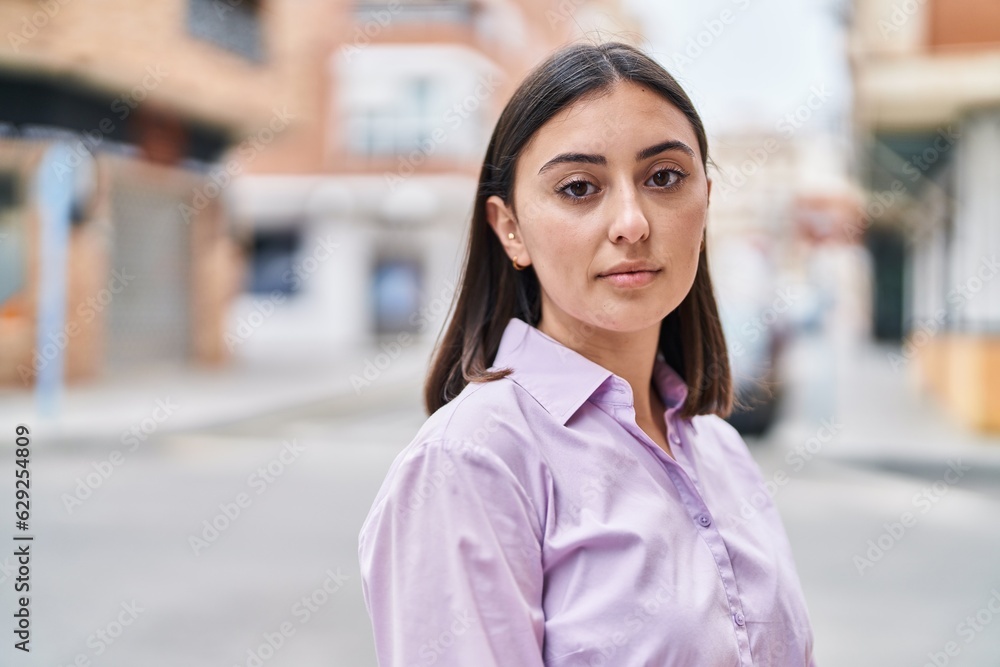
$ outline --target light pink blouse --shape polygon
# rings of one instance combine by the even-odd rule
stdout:
[[[515,317],[506,327],[493,368],[514,368],[511,376],[494,382],[470,384],[459,396],[432,415],[392,464],[360,532],[359,552],[363,589],[381,667],[446,666],[464,667],[649,666],[663,667],[814,666],[811,624],[781,517],[769,500],[748,520],[740,515],[741,504],[755,494],[758,508],[764,481],[740,434],[715,414],[683,420],[676,413],[688,391],[681,377],[658,356],[653,376],[664,402],[673,460],[636,425],[631,388],[624,380]]]

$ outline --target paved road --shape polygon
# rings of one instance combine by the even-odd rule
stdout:
[[[348,418],[301,415],[249,422],[214,431],[165,437],[148,441],[127,457],[82,503],[65,506],[79,482],[107,461],[102,451],[92,447],[85,453],[35,456],[35,581],[33,649],[30,661],[0,659],[0,664],[60,666],[90,659],[94,665],[159,667],[257,664],[247,651],[268,658],[267,636],[280,647],[264,665],[375,665],[356,563],[356,538],[362,519],[395,452],[421,421],[416,405],[400,410]],[[10,581],[1,584],[6,608]]]
[[[335,406],[317,405],[204,431],[157,437],[143,443],[97,485],[110,445],[38,453],[36,457],[33,651],[27,661],[4,641],[0,664],[54,667],[72,664],[135,667],[232,665],[375,667],[356,563],[356,534],[391,460],[423,422],[414,391],[387,409],[339,415]],[[964,667],[1000,666],[1000,616],[988,608],[1000,609],[1000,471],[975,465],[953,484],[943,482],[947,468],[937,462],[834,456],[831,443],[800,464],[787,453],[810,437],[801,399],[792,399],[783,425],[766,441],[749,441],[767,479],[783,470],[789,480],[774,493],[794,548],[813,619],[821,667],[946,664]],[[74,489],[89,473],[95,489],[77,504]],[[9,578],[0,584],[4,610],[11,609]],[[11,475],[9,462],[2,461],[0,475]],[[913,515],[909,526],[900,524],[905,511]],[[869,540],[888,549],[869,552]]]

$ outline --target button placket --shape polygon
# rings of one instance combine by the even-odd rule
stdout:
[[[749,639],[743,614],[739,611],[741,604],[736,587],[735,574],[729,554],[721,535],[713,525],[713,519],[707,508],[699,485],[695,477],[689,474],[678,458],[671,458],[661,451],[636,424],[634,418],[634,408],[619,405],[614,410],[614,414],[620,419],[625,419],[623,426],[631,433],[654,449],[660,451],[660,455],[669,478],[680,495],[682,501],[694,523],[704,529],[701,534],[717,566],[730,611],[741,661],[741,665],[747,666],[751,664]],[[677,445],[681,439],[675,426],[668,435],[668,441]]]
[[[703,494],[697,476],[694,471],[694,466],[690,457],[688,456],[689,452],[681,435],[683,428],[682,424],[677,419],[669,418],[667,421],[669,433],[668,440],[672,447],[674,454],[674,458],[684,469],[687,475],[699,496]]]
[[[693,521],[704,529],[701,534],[716,563],[731,615],[741,656],[741,664],[750,665],[750,650],[745,618],[740,610],[742,603],[737,592],[735,573],[729,553],[724,541],[717,528],[712,527],[713,520],[699,490],[691,477],[683,470],[672,470],[670,475],[679,491]]]

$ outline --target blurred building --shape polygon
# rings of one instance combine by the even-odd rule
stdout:
[[[104,369],[137,370],[159,362],[218,361],[227,355],[224,340],[228,305],[241,280],[241,261],[231,242],[222,195],[230,181],[264,152],[275,136],[294,128],[295,109],[286,107],[297,80],[289,77],[313,42],[300,33],[319,27],[301,18],[314,8],[316,21],[324,21],[321,2],[288,3],[264,0],[164,0],[153,3],[95,0],[88,2],[11,0],[0,7],[0,202],[0,383],[29,384],[57,347],[65,349],[68,378],[90,377]],[[39,304],[39,201],[35,191],[39,161],[47,148],[60,141],[72,148],[77,199],[69,235],[66,327],[43,345],[38,344],[36,327]],[[221,170],[215,166],[224,155],[228,161]]]
[[[900,370],[916,369],[921,379],[963,423],[985,429],[1000,429],[1000,257],[1000,4],[973,0],[928,0],[924,2],[895,2],[891,0],[856,0],[852,53],[857,85],[856,114],[868,196],[861,228],[875,256],[879,306],[876,328],[884,337],[906,335],[902,353],[890,361]]]
[[[433,340],[452,302],[479,169],[493,123],[522,76],[549,52],[574,38],[636,40],[638,33],[616,1],[451,0],[395,0],[391,2],[352,2],[339,5],[340,17],[329,23],[328,42],[307,68],[308,85],[302,87],[311,132],[301,148],[286,143],[276,147],[233,187],[232,205],[245,230],[251,265],[251,289],[235,318],[241,321],[265,304],[280,301],[278,313],[245,347],[293,342],[317,346],[366,344],[379,338],[407,345],[425,334]]]
[[[792,133],[778,130],[767,132],[758,131],[730,132],[712,139],[711,154],[718,171],[714,173],[709,229],[713,248],[733,243],[748,244],[756,248],[771,266],[768,284],[755,290],[769,304],[782,286],[789,286],[795,293],[788,314],[813,321],[813,325],[829,324],[841,334],[856,340],[869,336],[867,261],[859,234],[853,233],[859,223],[859,195],[850,177],[852,152],[846,139],[828,131]],[[712,268],[720,287],[730,283],[741,301],[748,287],[744,267],[716,261]],[[827,261],[843,268],[833,273],[816,273],[816,265]]]
[[[823,127],[789,131],[782,120],[771,128],[734,129],[710,138],[710,152],[714,166],[708,229],[709,260],[729,352],[731,367],[738,397],[754,408],[748,411],[737,409],[729,420],[744,433],[760,433],[776,416],[783,392],[782,359],[788,343],[798,333],[826,334],[829,341],[848,348],[866,340],[870,333],[870,261],[864,247],[849,232],[858,223],[858,194],[850,178],[850,144],[845,138]],[[824,405],[810,408],[822,412],[831,408]]]

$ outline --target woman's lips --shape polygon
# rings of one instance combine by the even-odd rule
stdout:
[[[615,273],[599,276],[599,279],[603,280],[616,287],[627,288],[636,288],[645,286],[653,282],[660,272],[659,270],[654,271],[650,270]]]

